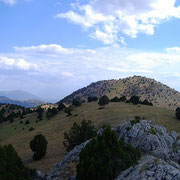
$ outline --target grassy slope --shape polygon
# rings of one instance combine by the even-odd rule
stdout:
[[[94,124],[98,127],[104,124],[111,124],[113,127],[117,124],[121,124],[126,121],[129,121],[129,119],[133,118],[137,115],[142,116],[149,120],[166,126],[168,130],[175,130],[180,133],[180,122],[175,119],[175,115],[173,110],[163,108],[147,106],[142,105],[139,107],[136,105],[121,103],[111,103],[103,109],[99,110],[99,106],[95,102],[83,104],[81,107],[76,107],[73,111],[73,116],[67,117],[65,113],[61,112],[50,120],[44,118],[41,122],[37,123],[35,121],[38,114],[35,113],[28,115],[24,121],[28,118],[31,122],[28,128],[25,124],[21,124],[17,121],[11,124],[0,125],[0,144],[12,143],[19,154],[23,160],[28,166],[33,167],[46,172],[57,162],[63,159],[66,153],[64,148],[62,144],[63,140],[63,136],[64,132],[69,130],[73,123],[75,121],[79,122],[83,119],[92,120]],[[48,148],[46,157],[40,161],[36,162],[32,161],[32,153],[29,147],[29,143],[32,138],[39,133],[45,135],[48,141]],[[29,127],[34,127],[36,129],[30,132],[28,131]],[[74,117],[75,113],[79,116]],[[22,130],[23,127],[26,127],[26,129]],[[18,128],[15,130],[14,128]]]

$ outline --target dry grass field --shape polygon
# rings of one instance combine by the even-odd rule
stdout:
[[[109,124],[113,126],[124,123],[126,121],[128,121],[136,116],[141,116],[148,120],[151,120],[156,123],[164,125],[169,130],[175,130],[180,133],[180,121],[176,120],[174,111],[170,109],[140,105],[135,105],[123,103],[111,103],[104,108],[106,109],[100,109],[96,101],[91,103],[86,103],[81,106],[74,109],[72,113],[73,115],[68,117],[63,111],[59,113],[51,119],[47,120],[44,115],[43,121],[36,123],[37,118],[37,114],[35,113],[27,115],[25,119],[23,119],[23,124],[20,124],[20,121],[16,121],[11,124],[8,123],[0,125],[0,144],[2,145],[12,143],[18,153],[26,165],[40,170],[44,172],[49,171],[52,166],[57,162],[62,160],[66,153],[65,149],[62,144],[64,136],[64,132],[69,130],[75,121],[78,122],[82,121],[84,119],[91,120],[96,127],[100,127],[104,124]],[[46,156],[41,160],[36,162],[32,160],[32,153],[29,147],[29,143],[35,135],[41,133],[47,138],[48,142],[48,148]],[[29,127],[34,127],[36,130],[29,132]],[[24,122],[27,120],[31,121],[29,125],[25,125]],[[25,128],[23,131],[23,127]]]

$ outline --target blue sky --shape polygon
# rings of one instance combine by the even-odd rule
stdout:
[[[107,79],[122,78],[135,75],[140,75],[150,77],[162,82],[180,91],[180,38],[179,34],[180,30],[180,1],[172,0],[101,0],[75,0],[77,1],[66,0],[0,0],[0,81],[1,85],[0,90],[14,90],[18,89],[25,90],[47,99],[56,99],[58,100],[72,92],[95,81]]]

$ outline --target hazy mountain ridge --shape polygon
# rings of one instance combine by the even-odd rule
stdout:
[[[23,106],[27,108],[28,107],[35,107],[35,106],[43,104],[44,102],[37,100],[31,100],[21,101],[8,98],[4,96],[0,96],[0,104],[13,104]]]
[[[104,94],[105,94],[110,98],[117,96],[119,97],[124,95],[128,98],[129,98],[134,95],[139,96],[142,100],[147,99],[157,106],[175,108],[180,105],[180,93],[177,91],[153,79],[148,78],[139,76],[132,76],[134,77],[130,77],[117,80],[111,80],[99,81],[95,83],[93,83],[88,86],[78,90],[74,92],[70,95],[61,100],[60,102],[64,102],[67,103],[72,102],[73,98],[79,97],[86,100],[90,96],[95,96],[100,97]]]
[[[13,91],[0,91],[0,96],[3,96],[13,100],[24,101],[33,100],[31,99],[36,100],[42,101],[42,99],[37,96],[34,95],[25,91],[20,90],[17,90]]]

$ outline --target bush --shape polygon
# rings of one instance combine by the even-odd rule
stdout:
[[[80,152],[80,157],[79,162],[77,166],[77,177],[76,175],[77,180],[85,180],[83,179],[90,180],[102,180],[100,179],[109,180],[114,180],[120,173],[122,171],[128,168],[133,165],[140,159],[141,155],[141,154],[138,148],[133,148],[132,146],[128,145],[125,144],[124,139],[118,140],[116,132],[112,131],[109,125],[107,128],[105,128],[101,135],[99,135],[86,145],[84,149]]]
[[[74,100],[73,98],[72,104],[75,106],[81,106],[82,102],[80,99],[81,98],[75,98]]]
[[[119,102],[119,98],[116,96],[109,101],[111,102]]]
[[[33,160],[38,160],[42,159],[45,155],[46,154],[47,146],[48,143],[46,139],[43,135],[39,134],[40,135],[36,135],[33,139],[32,141],[31,139],[30,146],[31,150],[34,152],[33,156]]]
[[[78,124],[75,122],[68,133],[66,131],[64,134],[64,139],[63,143],[66,148],[67,151],[69,151],[73,149],[74,147],[91,138],[95,136],[96,134],[95,127],[93,126],[91,121],[88,121],[84,120],[79,124]]]
[[[31,131],[35,130],[32,126],[31,128],[30,126],[29,131]]]
[[[29,120],[26,120],[25,123],[26,125],[30,124]]]
[[[71,106],[66,107],[64,110],[65,113],[67,113],[67,116],[71,116],[72,115],[73,107],[74,106],[69,105]]]
[[[66,107],[67,106],[63,103],[61,103],[59,104],[57,109],[60,111],[64,110]]]
[[[49,119],[56,115],[58,112],[58,111],[54,106],[52,109],[50,108],[49,107],[46,113],[46,117]]]
[[[143,101],[139,103],[145,105],[153,106],[153,104],[146,99]]]
[[[20,158],[15,150],[11,144],[3,146],[0,146],[0,180],[31,180],[35,173],[35,170],[30,169],[24,166]]]
[[[137,96],[133,96],[130,98],[130,102],[134,104],[135,105],[139,103],[139,97]]]
[[[92,97],[88,97],[88,102],[91,102],[99,100],[98,99],[98,97],[94,96],[95,97],[90,96]]]
[[[124,96],[123,96],[119,98],[120,103],[121,102],[125,102],[126,101],[126,97]]]
[[[176,118],[180,120],[180,108],[179,106],[176,110]]]
[[[103,95],[99,100],[98,104],[101,106],[105,106],[105,105],[109,104],[110,100],[109,99],[106,95]]]

